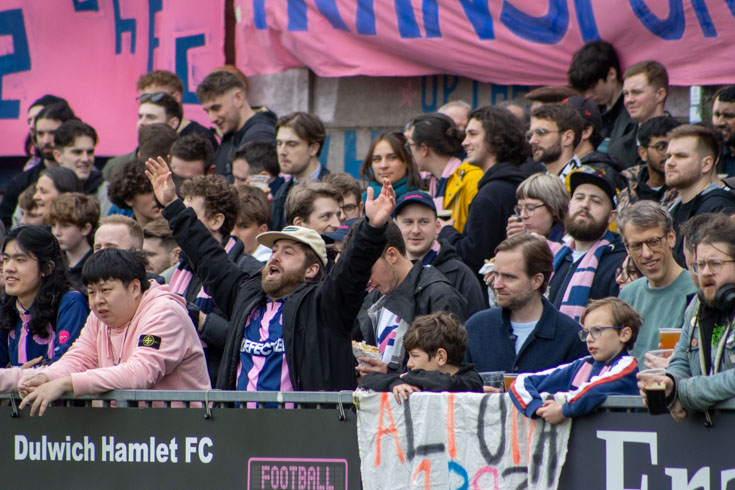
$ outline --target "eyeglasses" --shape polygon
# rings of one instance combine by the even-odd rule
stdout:
[[[138,97],[138,99],[140,103],[152,102],[158,102],[167,94],[162,92],[157,92],[159,93],[149,93],[143,94]]]
[[[623,326],[596,326],[588,329],[583,329],[578,332],[578,335],[581,341],[585,342],[589,334],[593,340],[599,339],[602,334],[602,331],[608,329],[618,329],[626,328]]]
[[[351,213],[357,210],[358,206],[357,204],[343,204],[345,205],[341,206],[341,210],[346,213]]]
[[[641,277],[641,273],[635,268],[630,268],[620,267],[616,269],[616,281],[620,281],[624,282],[628,281],[632,281]]]
[[[526,134],[526,138],[529,142],[535,134],[537,136],[540,138],[550,133],[558,133],[562,131],[558,130],[550,130],[542,128],[536,128],[536,129],[528,131]]]
[[[712,274],[716,275],[720,273],[723,267],[724,263],[731,262],[735,262],[735,260],[723,260],[712,259],[704,261],[697,261],[691,264],[692,269],[695,274],[703,273],[706,266]]]
[[[527,216],[532,216],[535,212],[535,210],[546,205],[544,204],[539,204],[535,205],[517,205],[513,208],[514,212],[517,216],[520,216],[522,211],[526,212]]]
[[[668,141],[660,141],[652,145],[650,145],[645,148],[653,148],[657,150],[658,152],[663,153],[666,151],[668,145]]]
[[[658,248],[662,240],[666,237],[664,236],[650,238],[650,239],[639,242],[633,242],[625,243],[626,248],[632,253],[640,253],[644,244],[651,250]]]

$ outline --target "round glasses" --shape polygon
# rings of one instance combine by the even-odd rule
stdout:
[[[695,274],[703,273],[706,266],[712,274],[716,275],[720,273],[725,263],[730,262],[735,262],[735,260],[725,260],[711,259],[704,261],[697,261],[691,264],[692,269]]]
[[[528,216],[532,216],[535,212],[535,210],[545,206],[545,204],[537,204],[535,205],[529,204],[525,205],[518,205],[514,206],[513,210],[516,215],[520,216],[522,211],[525,211]]]
[[[596,326],[588,329],[583,329],[578,332],[579,337],[581,341],[586,341],[588,334],[594,340],[598,339],[602,335],[602,331],[608,329],[621,329],[625,326]]]

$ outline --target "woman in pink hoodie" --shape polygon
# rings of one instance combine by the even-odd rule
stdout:
[[[20,379],[17,385],[23,400],[21,408],[31,404],[31,415],[38,411],[41,416],[48,405],[66,392],[73,391],[76,396],[94,394],[116,389],[207,390],[211,388],[203,351],[194,327],[187,313],[185,302],[181,297],[169,292],[167,288],[146,280],[145,260],[141,255],[120,249],[106,249],[97,252],[89,258],[82,271],[82,279],[88,289],[90,306],[94,314],[89,316],[80,336],[63,357],[52,366],[16,376]]]

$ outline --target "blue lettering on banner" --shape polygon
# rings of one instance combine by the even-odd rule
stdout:
[[[321,151],[319,158],[320,164],[324,166],[324,167],[328,167],[328,159],[329,153],[330,139],[331,139],[329,134],[327,134],[324,142],[322,146]]]
[[[376,25],[373,0],[358,0],[356,14],[356,28],[358,34],[367,35],[376,35]]]
[[[159,38],[155,36],[155,17],[157,12],[161,12],[163,7],[162,4],[162,0],[148,0],[149,6],[149,18],[148,41],[148,58],[147,71],[149,72],[153,70],[153,52],[160,44]]]
[[[420,38],[421,36],[419,29],[410,0],[394,0],[399,32],[401,38]]]
[[[735,0],[725,0],[725,2],[729,9],[732,15],[735,17]]]
[[[590,0],[574,0],[575,9],[578,23],[583,41],[587,42],[600,39],[600,38]]]
[[[703,0],[692,0],[691,2],[702,31],[705,37],[717,37],[717,32],[713,24],[706,5]]]
[[[204,34],[199,34],[183,37],[176,38],[176,53],[175,55],[176,73],[183,83],[184,89],[182,96],[182,103],[187,104],[199,104],[196,94],[189,89],[189,75],[187,53],[189,49],[205,45],[205,38]]]
[[[73,0],[73,3],[75,12],[90,11],[99,11],[98,0]]]
[[[285,353],[285,346],[283,338],[280,338],[275,341],[256,342],[249,339],[242,339],[240,351],[249,355],[262,356],[268,356],[272,353]]]
[[[426,76],[421,77],[422,107],[422,112],[435,112],[437,108],[437,88],[438,76],[434,75],[430,77]],[[432,95],[431,102],[427,103],[426,99],[427,89],[427,79],[431,77],[432,83]]]
[[[288,31],[305,31],[308,29],[307,14],[307,8],[305,0],[288,0],[287,8],[288,18]]]
[[[665,40],[679,40],[683,35],[685,27],[685,20],[682,0],[669,0],[669,14],[667,18],[663,19],[658,18],[648,7],[645,0],[629,0],[631,6],[635,14],[646,29],[655,35]]]
[[[20,100],[2,100],[2,76],[10,74],[30,70],[31,66],[31,61],[23,13],[22,9],[14,9],[0,12],[0,36],[11,36],[12,40],[12,51],[0,57],[0,119],[15,119],[19,118],[20,112]]]
[[[362,163],[362,159],[358,158],[357,153],[357,130],[345,130],[343,143],[344,153],[344,171],[356,178],[359,179],[359,169]],[[380,132],[376,130],[372,130],[370,133],[370,141]]]
[[[477,80],[472,80],[472,107],[477,109],[478,105],[478,100],[479,84]]]
[[[459,77],[455,76],[445,75],[443,78],[443,99],[445,104],[448,100],[450,95],[457,87],[459,81]],[[451,84],[447,82],[452,77],[453,81]]]
[[[425,32],[427,38],[434,38],[441,37],[441,33],[439,25],[439,15],[437,0],[423,0],[422,6],[423,14],[423,21]]]
[[[255,28],[261,30],[267,30],[266,16],[265,5],[265,0],[253,0],[253,17]]]
[[[484,40],[495,39],[494,32],[493,21],[489,9],[489,5],[487,0],[459,0],[462,6],[465,14],[472,25],[479,39]]]
[[[136,20],[131,18],[125,19],[121,19],[120,4],[120,0],[113,0],[113,5],[115,25],[115,54],[122,54],[122,37],[125,32],[130,33],[130,50],[131,54],[135,54],[136,36]]]
[[[357,134],[356,130],[346,130],[344,133],[344,171],[356,178],[359,178],[359,170],[362,160],[357,158]]]
[[[316,5],[318,9],[330,23],[333,28],[349,32],[348,28],[341,17],[335,0],[316,0]]]
[[[552,44],[559,42],[563,37],[567,30],[569,22],[569,12],[566,0],[549,0],[549,7],[546,14],[538,17],[532,16],[520,10],[509,2],[509,0],[504,0],[500,16],[500,20],[515,34],[526,40],[539,43]]]

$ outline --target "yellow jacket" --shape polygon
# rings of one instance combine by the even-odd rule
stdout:
[[[472,165],[465,161],[456,169],[452,175],[448,177],[446,187],[444,198],[444,210],[451,210],[451,217],[454,218],[454,227],[462,234],[467,219],[469,206],[477,193],[478,189],[478,183],[484,174],[479,167]]]

